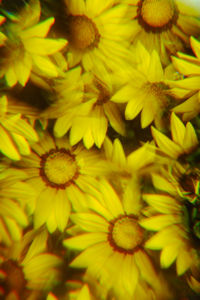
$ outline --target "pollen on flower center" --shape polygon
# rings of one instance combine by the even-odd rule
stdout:
[[[143,239],[143,229],[139,226],[137,221],[134,217],[130,216],[124,216],[122,217],[117,219],[112,226],[111,231],[110,242],[114,249],[115,249],[121,252],[132,253],[134,249],[138,247],[141,243]]]
[[[41,165],[40,174],[46,183],[46,184],[56,188],[64,188],[70,184],[71,184],[73,180],[77,177],[78,173],[78,167],[75,160],[75,157],[72,155],[66,150],[62,148],[63,149],[53,149],[48,152],[41,157]]]
[[[86,16],[84,15],[78,15],[76,16],[70,16],[68,20],[69,40],[75,48],[82,50],[85,50],[89,48],[94,47],[98,44],[99,38],[100,36],[95,24],[94,25],[93,21]]]
[[[175,11],[174,0],[143,0],[142,3],[141,11],[140,13],[142,18],[145,23],[151,27],[156,28],[161,28],[168,24],[173,18],[174,16]]]

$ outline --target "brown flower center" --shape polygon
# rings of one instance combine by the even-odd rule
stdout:
[[[95,84],[97,88],[99,93],[98,92],[98,96],[96,104],[98,105],[102,105],[110,100],[110,94],[106,87],[104,85],[97,81],[96,83],[95,81]]]
[[[120,252],[128,253],[132,253],[139,247],[142,242],[143,238],[143,230],[139,225],[137,219],[131,216],[123,216],[114,221],[114,222],[111,226],[110,230],[109,241],[112,247],[116,250]]]
[[[69,40],[75,48],[82,50],[86,50],[86,49],[95,47],[98,44],[100,36],[95,24],[94,25],[93,21],[86,16],[84,15],[79,15],[75,16],[69,16],[68,20]]]
[[[164,27],[169,23],[171,22],[174,17],[175,11],[175,9],[174,0],[143,0],[141,6],[140,14],[144,22],[149,26],[153,28],[160,28]]]
[[[66,149],[63,148],[59,149],[53,149],[46,153],[41,157],[41,165],[40,174],[47,185],[50,185],[51,187],[64,189],[64,188],[72,183],[74,179],[76,179],[78,175],[78,167],[75,158],[75,156],[70,153],[69,153]]]

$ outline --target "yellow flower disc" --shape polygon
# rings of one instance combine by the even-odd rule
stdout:
[[[152,27],[156,28],[156,27],[160,28],[168,24],[172,19],[174,15],[175,9],[173,0],[145,0],[142,2],[141,15],[145,23]]]
[[[94,24],[92,20],[83,15],[80,15],[76,16],[70,16],[69,21],[69,39],[72,42],[73,46],[77,48],[77,49],[84,50],[97,44],[99,39],[99,34],[95,24]]]
[[[143,230],[138,224],[137,220],[129,216],[125,216],[125,217],[119,219],[115,221],[115,222],[112,229],[112,239],[116,247],[126,251],[128,251],[132,250],[138,246],[142,242],[143,236]]]
[[[42,157],[42,161],[41,165],[42,167],[42,173],[43,177],[45,180],[49,185],[57,187],[61,187],[61,188],[65,186],[72,180],[76,177],[78,169],[76,162],[73,156],[64,149],[59,149],[57,150],[55,149],[46,154]]]

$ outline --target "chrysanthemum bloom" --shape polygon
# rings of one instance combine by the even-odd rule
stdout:
[[[27,197],[31,203],[34,199],[34,191],[32,187],[24,181],[26,175],[23,171],[12,168],[6,168],[5,165],[0,165],[0,226],[0,242],[5,245],[11,245],[12,241],[16,241],[21,239],[22,233],[22,229],[26,227],[29,223],[28,218],[25,212],[25,206]]]
[[[187,99],[187,100],[173,108],[173,111],[177,113],[181,113],[184,121],[189,120],[193,118],[200,113],[200,108],[200,42],[193,37],[191,37],[190,40],[191,47],[196,56],[196,57],[184,54],[179,52],[177,53],[178,57],[172,57],[173,64],[176,69],[182,74],[183,74],[185,78],[181,80],[173,81],[166,81],[172,89],[168,91],[172,96],[178,99]]]
[[[200,27],[199,12],[189,6],[186,8],[182,0],[125,0],[126,3],[130,4],[130,8],[129,15],[131,15],[133,19],[133,41],[136,42],[139,40],[151,51],[156,50],[161,58],[161,60],[164,64],[168,64],[170,54],[174,54],[178,51],[183,50],[189,43],[189,38],[191,35],[198,36],[200,32]]]
[[[186,127],[184,124],[175,114],[176,113],[172,113],[171,116],[171,130],[172,140],[162,133],[153,127],[152,128],[152,134],[155,141],[161,151],[166,155],[171,158],[176,160],[178,157],[183,156],[189,154],[194,150],[196,149],[198,145],[198,141],[196,133],[194,128],[190,122],[187,122]]]
[[[81,76],[81,69],[79,67],[66,72],[66,79],[61,79],[55,87],[55,90],[58,91],[58,100],[53,103],[42,115],[48,118],[57,118],[54,128],[54,133],[56,137],[61,137],[68,131],[70,131],[69,140],[71,145],[75,145],[82,139],[86,148],[91,148],[94,144],[100,148],[105,138],[109,124],[115,130],[122,135],[125,135],[125,126],[120,108],[112,100],[116,92],[116,89],[113,80],[112,74],[108,73],[105,69],[98,69],[93,73],[86,72]]]
[[[113,6],[114,0],[103,1],[99,0],[93,1],[75,0],[65,0],[67,10],[66,25],[66,31],[69,42],[69,47],[68,60],[71,67],[81,62],[85,70],[91,69],[96,65],[105,65],[109,68],[118,67],[122,59],[126,59],[127,53],[126,48],[128,47],[132,29],[130,25],[130,18],[125,18],[124,16],[127,9],[127,5],[117,5]]]
[[[7,38],[4,44],[1,48],[2,56],[0,64],[1,66],[0,76],[5,76],[8,86],[13,86],[18,82],[23,86],[26,84],[29,78],[31,71],[38,73],[48,78],[58,76],[59,71],[55,64],[50,60],[49,56],[62,49],[67,43],[67,41],[63,39],[53,39],[45,38],[49,31],[55,20],[53,17],[49,18],[39,23],[38,24],[41,12],[40,3],[38,0],[31,0],[28,5],[27,2],[25,6],[18,16],[16,16],[14,21],[7,21],[4,26],[5,28],[5,34]]]
[[[167,194],[169,191],[164,189],[166,186],[161,188],[164,193],[150,194],[144,194],[143,197],[145,201],[149,204],[149,208],[151,208],[151,216],[140,221],[140,225],[147,230],[157,232],[145,243],[145,247],[152,250],[161,250],[160,263],[162,268],[169,268],[176,260],[176,270],[178,275],[183,275],[189,268],[199,267],[197,249],[199,244],[200,234],[200,225],[198,208],[193,204],[178,197]]]
[[[71,210],[71,202],[75,210],[76,209],[84,208],[87,203],[86,198],[88,187],[95,181],[95,177],[101,174],[103,174],[106,169],[105,165],[99,153],[94,150],[87,151],[82,145],[72,148],[69,143],[67,138],[59,139],[55,140],[46,132],[39,143],[32,145],[32,150],[31,155],[22,159],[17,165],[21,167],[27,174],[27,182],[31,184],[36,190],[37,196],[35,206],[32,207],[32,212],[34,212],[34,224],[36,228],[45,223],[51,233],[57,229],[63,231],[67,224],[69,215]]]
[[[20,113],[10,113],[8,105],[8,100],[6,96],[2,96],[0,99],[0,140],[1,138],[0,147],[0,151],[11,159],[16,160],[20,160],[21,155],[30,155],[30,148],[29,143],[32,143],[38,141],[38,137],[36,132],[27,120],[23,119]]]
[[[101,180],[97,188],[101,191],[98,198],[92,197],[88,197],[88,204],[91,209],[90,213],[77,213],[71,215],[72,221],[82,229],[83,233],[74,237],[64,240],[65,247],[82,251],[71,263],[71,267],[78,268],[87,268],[87,272],[96,278],[99,278],[101,283],[109,289],[113,289],[117,295],[123,295],[129,297],[134,295],[135,299],[142,299],[138,297],[143,282],[153,289],[159,288],[159,280],[152,264],[151,260],[143,247],[145,240],[145,231],[139,226],[140,210],[135,203],[134,198],[130,196],[129,201],[128,209],[126,209],[113,188],[106,180]]]
[[[0,249],[1,259],[1,270],[0,268],[2,286],[0,286],[2,295],[5,299],[39,299],[41,295],[44,291],[48,291],[59,282],[60,273],[59,268],[63,261],[57,256],[48,252],[47,245],[47,240],[48,234],[44,229],[36,231],[28,231],[23,237],[21,241],[15,243],[8,249],[4,248]],[[13,298],[9,295],[15,295]]]
[[[165,72],[162,67],[160,59],[157,52],[155,50],[150,54],[144,47],[141,43],[138,43],[134,51],[135,55],[137,58],[137,63],[134,68],[129,66],[125,66],[127,72],[126,73],[127,83],[113,96],[112,101],[119,103],[124,103],[128,102],[125,111],[125,118],[128,120],[133,120],[141,111],[141,127],[143,128],[147,127],[153,120],[158,128],[162,128],[164,125],[164,115],[170,102],[169,96],[166,95],[167,86],[164,83],[165,79]]]

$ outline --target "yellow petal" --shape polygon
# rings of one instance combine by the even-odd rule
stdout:
[[[125,166],[126,162],[126,157],[121,143],[119,139],[115,139],[113,144],[112,159],[113,161],[123,167]]]
[[[194,128],[190,122],[189,121],[186,125],[186,129],[183,143],[185,151],[187,152],[191,152],[193,149],[197,147],[199,143],[198,140],[196,133]]]
[[[32,58],[35,65],[39,70],[42,74],[43,75],[45,75],[49,77],[56,77],[58,76],[58,72],[57,67],[53,64],[49,58],[44,56],[34,55]]]
[[[151,127],[153,137],[155,140],[157,144],[162,151],[169,156],[173,158],[177,158],[183,151],[180,146],[176,144],[163,134],[153,127]]]
[[[50,39],[46,38],[32,37],[34,38],[27,39],[23,41],[24,46],[26,50],[27,51],[31,54],[46,56],[46,55],[50,55],[60,50],[66,46],[67,45],[67,41],[63,39]]]
[[[54,24],[55,20],[53,17],[51,17],[31,27],[24,30],[20,33],[20,37],[23,39],[25,39],[34,37],[38,37],[45,38],[48,33],[52,25]]]
[[[0,146],[0,151],[5,155],[14,160],[20,160],[20,155],[17,150],[11,138],[4,128],[1,125],[0,128],[0,137],[1,141]]]
[[[57,224],[59,230],[63,232],[68,222],[69,217],[71,209],[71,206],[69,202],[66,198],[66,193],[62,190],[58,190],[56,196],[55,205],[54,207],[55,217]]]
[[[96,233],[87,233],[83,234],[70,238],[67,239],[63,241],[64,246],[71,249],[83,250],[93,245],[107,240],[107,235],[104,233],[98,232],[94,232]]]
[[[147,230],[158,231],[163,229],[164,228],[177,222],[177,217],[173,215],[158,215],[144,219],[139,222],[141,226],[147,229]]]
[[[5,74],[5,78],[8,85],[8,86],[12,87],[13,86],[17,83],[17,77],[14,70],[14,66],[12,65],[8,67],[8,69]]]
[[[191,253],[191,252],[186,249],[186,251],[182,249],[183,250],[179,251],[177,258],[176,264],[176,268],[178,276],[180,276],[184,274],[187,270],[193,263],[194,258]]]
[[[75,214],[72,214],[71,217],[72,221],[79,225],[82,228],[87,231],[92,232],[107,232],[108,228],[108,224],[105,219],[96,214],[88,213],[79,213]]]
[[[144,194],[143,197],[145,201],[159,212],[168,214],[172,213],[176,213],[179,212],[180,208],[180,207],[177,202],[173,197],[167,195],[151,194]]]
[[[178,254],[180,250],[180,246],[176,244],[172,244],[165,246],[161,253],[160,259],[160,263],[162,268],[167,268],[175,261]]]
[[[180,73],[186,76],[191,75],[200,75],[200,66],[197,65],[183,60],[179,58],[173,57],[172,56],[172,60],[175,67]]]
[[[183,147],[185,145],[183,145],[185,133],[185,127],[184,125],[178,117],[173,113],[171,115],[171,129],[173,141]]]
[[[32,67],[32,61],[31,57],[27,54],[25,54],[22,60],[16,61],[14,65],[15,73],[18,79],[19,83],[23,86],[25,86],[29,78]]]
[[[24,137],[18,134],[14,133],[10,134],[12,135],[13,139],[15,142],[19,151],[22,155],[29,155],[30,153],[30,147],[28,143]]]

